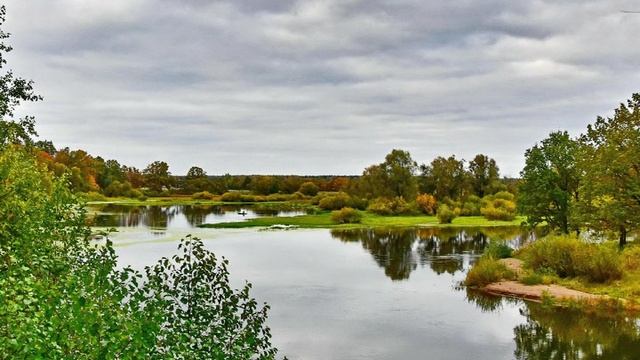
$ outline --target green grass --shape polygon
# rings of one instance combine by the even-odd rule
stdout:
[[[522,216],[512,221],[490,221],[481,216],[465,217],[458,217],[450,224],[439,224],[438,219],[434,216],[383,216],[374,214],[367,212],[362,212],[363,217],[361,223],[357,224],[337,224],[331,220],[331,212],[323,212],[315,215],[306,215],[290,217],[266,217],[246,220],[239,222],[231,222],[212,224],[204,224],[200,227],[215,228],[235,228],[268,227],[274,225],[292,225],[304,228],[359,228],[382,227],[413,227],[417,226],[440,227],[481,227],[504,226],[518,226],[524,219]]]

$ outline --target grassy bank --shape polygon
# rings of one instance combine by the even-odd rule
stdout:
[[[362,218],[361,223],[355,224],[336,224],[331,218],[331,212],[323,212],[318,214],[289,217],[266,217],[248,220],[240,222],[232,222],[212,224],[204,224],[200,227],[213,228],[237,228],[268,227],[274,225],[291,225],[303,228],[357,228],[380,227],[409,227],[418,226],[441,227],[481,227],[504,226],[518,226],[524,221],[524,217],[519,217],[512,221],[491,221],[479,216],[461,217],[455,218],[451,224],[439,224],[438,219],[434,216],[383,216],[374,214],[367,212],[362,212]]]
[[[640,244],[630,244],[621,251],[615,241],[600,243],[588,243],[571,236],[551,236],[532,243],[514,253],[520,264],[516,270],[508,269],[499,257],[485,254],[467,274],[466,285],[483,288],[507,280],[515,280],[524,286],[533,287],[540,285],[562,287],[583,292],[591,295],[606,296],[601,299],[620,299],[627,308],[637,310],[640,297]]]

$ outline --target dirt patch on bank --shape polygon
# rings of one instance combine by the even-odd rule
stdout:
[[[557,285],[527,285],[514,281],[502,281],[490,284],[484,287],[485,291],[492,294],[522,298],[529,300],[540,301],[546,295],[558,300],[567,300],[594,301],[606,299],[605,296],[591,294],[571,289]]]
[[[497,295],[514,297],[536,301],[540,301],[545,296],[549,296],[557,300],[573,300],[593,302],[609,298],[605,296],[591,294],[584,292],[567,288],[563,286],[553,284],[549,285],[526,285],[516,281],[499,281],[486,286],[482,289],[489,293]],[[513,258],[509,258],[500,260],[506,267],[512,271],[519,277],[523,272],[523,261]]]

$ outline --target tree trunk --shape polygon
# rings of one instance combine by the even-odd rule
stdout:
[[[625,246],[627,241],[627,231],[624,225],[623,225],[621,226],[620,227],[620,232],[619,245],[621,248]]]

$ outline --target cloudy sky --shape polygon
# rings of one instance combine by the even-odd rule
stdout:
[[[481,152],[496,158],[505,175],[517,175],[523,164],[523,151],[555,129],[566,129],[576,136],[598,115],[608,115],[621,102],[640,90],[640,14],[625,14],[619,10],[640,10],[639,1],[539,1],[341,0],[319,1],[268,0],[8,0],[5,30],[12,33],[9,65],[20,75],[33,79],[46,101],[21,108],[37,117],[39,134],[61,147],[79,148],[141,168],[153,160],[167,160],[173,173],[182,174],[192,165],[202,166],[208,173],[357,174],[368,164],[379,162],[392,148],[408,149],[420,164],[436,156],[453,154],[468,159]]]

